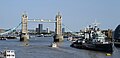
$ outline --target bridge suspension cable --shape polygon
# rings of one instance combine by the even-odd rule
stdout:
[[[12,28],[5,32],[1,33],[0,34],[1,35],[7,34],[14,31],[15,30],[22,24],[22,23],[22,22],[18,24],[20,25],[15,26],[17,27]]]
[[[73,30],[72,30],[64,24],[62,22],[62,25],[66,27],[72,34],[76,35],[74,31],[73,33]]]
[[[71,29],[64,24],[62,22],[62,25],[66,27],[70,32],[73,32]]]

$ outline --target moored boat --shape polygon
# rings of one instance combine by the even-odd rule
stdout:
[[[90,26],[84,30],[84,37],[81,39],[77,40],[77,41],[72,43],[71,46],[72,47],[83,49],[93,50],[98,51],[107,52],[108,53],[112,53],[113,51],[113,43],[110,41],[105,40],[109,38],[104,34],[106,33],[104,33],[98,28],[96,24],[92,27]]]
[[[0,58],[15,58],[15,51],[13,50],[5,50],[2,52],[1,50]]]
[[[7,40],[7,38],[3,37],[1,37],[0,40]]]
[[[71,46],[72,47],[83,49],[91,50],[104,52],[111,53],[113,52],[112,43],[107,43],[103,44],[97,43],[99,44],[90,44],[86,43],[83,41],[77,40],[77,41],[72,43]],[[84,42],[84,43],[83,44],[83,42]]]

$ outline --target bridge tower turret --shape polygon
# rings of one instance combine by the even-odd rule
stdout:
[[[55,42],[62,42],[63,41],[62,28],[62,15],[61,17],[60,13],[59,11],[55,18],[56,21],[55,26],[56,24],[55,29],[54,43]]]
[[[22,28],[20,36],[20,41],[25,41],[23,42],[28,41],[29,37],[28,32],[28,17],[26,13],[25,12],[22,16]]]

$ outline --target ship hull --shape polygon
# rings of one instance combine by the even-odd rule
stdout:
[[[88,44],[84,43],[86,44],[79,43],[81,44],[76,43],[78,44],[74,43],[70,45],[72,46],[71,47],[79,48],[80,49],[84,49],[91,50],[104,52],[111,53],[113,52],[112,43],[106,44]]]
[[[120,48],[120,42],[114,42],[114,46],[118,48]]]

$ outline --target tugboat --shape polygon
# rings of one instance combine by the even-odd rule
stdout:
[[[112,49],[113,45],[112,42],[106,40],[107,36],[106,37],[105,33],[102,32],[97,26],[97,24],[94,24],[94,26],[92,28],[91,25],[87,28],[85,28],[84,33],[83,31],[84,37],[82,37],[82,38],[77,40],[77,41],[72,43],[71,46],[72,47],[83,49],[92,50],[105,52],[110,53],[114,52],[113,51],[113,47]]]

